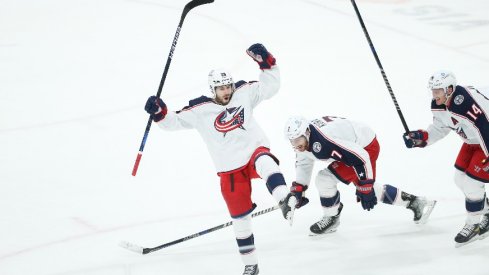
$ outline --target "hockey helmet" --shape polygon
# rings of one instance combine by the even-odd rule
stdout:
[[[232,90],[234,91],[235,89],[234,82],[232,77],[230,73],[223,69],[214,69],[209,72],[208,79],[208,83],[210,88],[213,95],[215,95],[215,88],[221,86],[228,85],[232,85]]]
[[[288,119],[285,125],[284,129],[284,133],[285,137],[289,140],[293,140],[301,136],[306,136],[306,132],[309,128],[309,121],[305,118],[301,116],[293,116]]]
[[[454,90],[457,84],[456,79],[453,73],[449,71],[445,70],[441,70],[436,72],[430,77],[428,84],[428,88],[431,90],[436,89],[440,89],[440,88],[444,90],[445,94],[447,94],[448,88],[448,87],[452,86],[453,90]]]

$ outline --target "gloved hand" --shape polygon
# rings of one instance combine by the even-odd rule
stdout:
[[[150,114],[150,116],[153,120],[155,122],[162,121],[160,120],[164,119],[167,113],[167,107],[166,105],[161,98],[157,98],[156,96],[150,96],[147,101],[145,105],[145,109],[148,114]]]
[[[374,182],[373,178],[368,180],[360,180],[359,184],[357,186],[356,197],[357,195],[357,201],[360,201],[364,210],[371,211],[377,203],[377,199],[375,195],[374,189],[373,188]]]
[[[257,62],[262,70],[266,69],[270,69],[272,66],[276,64],[276,60],[273,56],[262,44],[256,43],[249,47],[246,52],[251,57]]]
[[[305,192],[308,188],[309,187],[298,183],[294,181],[292,184],[291,189],[291,193],[296,197],[297,201],[296,208],[299,208],[305,205],[309,202],[309,199],[305,197]]]
[[[411,131],[403,134],[403,138],[406,146],[408,148],[420,147],[421,148],[425,147],[427,144],[428,134],[429,133],[424,130],[419,130],[415,131]]]

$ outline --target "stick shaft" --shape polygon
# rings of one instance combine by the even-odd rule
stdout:
[[[402,112],[395,96],[382,65],[376,51],[368,32],[355,1],[356,0],[351,0],[351,2],[353,6],[359,21],[369,45],[372,52],[379,68],[382,76],[386,85],[392,100],[403,125],[405,132],[409,132],[409,129],[405,120]]]
[[[167,60],[159,86],[156,95],[159,98],[161,94],[168,72],[178,40],[183,23],[186,16],[189,11],[194,8],[201,5],[211,3],[215,0],[194,0],[186,4],[182,12],[180,20],[177,27]],[[132,172],[132,176],[136,176],[140,162],[147,138],[151,129],[152,121],[151,117],[149,117],[146,126],[143,138],[141,142],[138,154],[134,164]]]
[[[164,248],[196,238],[207,234],[227,227],[233,224],[233,223],[234,222],[230,221],[229,222],[213,227],[185,237],[151,248],[143,248],[142,253],[142,254],[146,254],[157,251]],[[279,208],[279,206],[274,206],[269,208],[256,212],[252,214],[252,217],[254,217],[268,213],[273,211]]]

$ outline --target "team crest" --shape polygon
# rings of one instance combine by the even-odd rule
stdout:
[[[464,96],[462,95],[457,95],[454,100],[454,102],[457,106],[458,105],[462,104],[464,100]]]
[[[227,108],[216,117],[214,124],[215,129],[220,132],[224,133],[225,136],[226,133],[239,128],[246,130],[243,126],[244,122],[244,110],[241,106],[239,107]]]
[[[322,148],[321,143],[317,142],[314,142],[313,145],[313,151],[317,153],[321,151]]]

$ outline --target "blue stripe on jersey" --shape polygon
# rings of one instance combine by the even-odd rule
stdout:
[[[340,193],[341,192],[337,191],[336,195],[332,197],[328,198],[324,197],[320,197],[321,205],[324,207],[329,207],[327,208],[337,205],[339,202],[340,204]]]
[[[318,129],[311,124],[310,131],[309,146],[308,150],[312,152],[315,157],[319,159],[324,160],[331,158],[342,162],[349,166],[353,166],[360,180],[361,179],[366,179],[366,172],[365,161],[353,152],[346,149],[331,141],[322,133]],[[321,146],[313,145],[316,143],[320,143]],[[336,153],[333,154],[334,150]]]
[[[236,238],[237,244],[238,244],[239,252],[242,254],[247,254],[255,250],[254,241],[254,236],[252,233],[249,237],[242,239],[240,239]]]
[[[282,185],[286,186],[286,183],[282,173],[275,173],[268,177],[267,182],[266,180],[266,185],[271,195],[273,191],[276,187]]]
[[[390,185],[385,185],[384,188],[385,188],[384,191],[382,202],[388,204],[393,204],[397,197],[398,192],[398,188],[395,187]]]
[[[189,101],[189,105],[181,109],[183,110],[177,111],[177,113],[181,113],[180,112],[191,108],[197,105],[208,102],[212,102],[212,99],[208,97],[204,96],[203,96],[196,98]]]
[[[239,80],[241,81],[237,81],[235,84],[235,89],[239,89],[242,85],[246,84],[247,82],[243,80]]]
[[[450,104],[448,110],[469,120],[473,122],[475,127],[478,129],[480,136],[481,140],[481,147],[488,148],[489,144],[489,114],[484,113],[484,111],[478,103],[474,99],[470,93],[464,87],[460,86],[456,86],[456,88],[452,95],[450,100]]]
[[[365,165],[356,165],[352,167],[354,168],[354,169],[357,174],[358,178],[361,180],[365,180],[367,179],[367,175],[365,167]]]
[[[474,120],[472,118],[467,116],[467,110],[471,110],[473,102],[474,103],[475,103],[474,99],[471,96],[465,89],[465,88],[460,86],[456,86],[456,88],[452,95],[451,94],[450,102],[448,110],[454,113],[458,114],[467,118],[470,120]],[[459,99],[457,103],[455,103],[455,98]],[[460,103],[460,101],[459,97],[460,98],[462,99]]]

